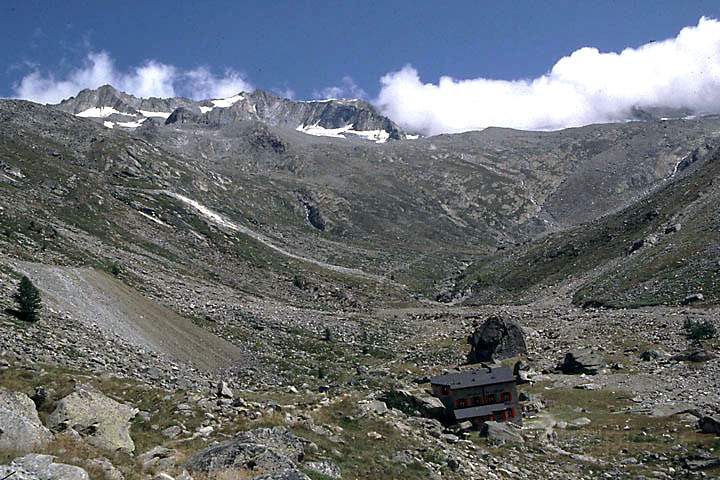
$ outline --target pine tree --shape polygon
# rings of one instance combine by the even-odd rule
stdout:
[[[18,290],[13,294],[13,298],[18,305],[18,317],[24,320],[33,322],[38,320],[38,315],[41,308],[41,299],[39,291],[27,276],[23,276],[18,287]]]

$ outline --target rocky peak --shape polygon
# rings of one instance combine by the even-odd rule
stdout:
[[[371,131],[378,130],[387,132],[392,139],[399,139],[402,132],[396,124],[386,117],[380,114],[372,105],[365,101],[340,99],[309,101],[296,101],[282,98],[265,91],[257,90],[246,97],[246,101],[252,103],[253,109],[261,120],[270,124],[284,126],[296,129],[300,127],[316,126],[325,129],[338,129],[350,126],[355,131]]]
[[[109,128],[116,127],[134,129],[150,118],[161,118],[168,124],[182,123],[218,127],[233,125],[249,120],[258,121],[267,125],[297,130],[310,135],[340,138],[360,138],[382,143],[389,139],[401,139],[404,134],[398,126],[388,118],[382,115],[368,102],[361,100],[335,100],[297,101],[283,98],[266,91],[242,92],[226,98],[195,101],[185,98],[139,98],[120,91],[109,85],[104,85],[96,89],[86,89],[55,106],[61,110],[83,117],[96,119]]]
[[[96,89],[84,89],[75,96],[62,101],[56,106],[61,110],[81,116],[93,118],[104,118],[113,115],[139,116],[146,117],[168,117],[173,110],[180,107],[186,107],[196,104],[191,100],[182,97],[170,98],[159,98],[155,97],[145,98],[139,98],[118,90],[110,85],[104,85]]]
[[[64,111],[75,114],[79,114],[93,108],[111,108],[117,112],[130,114],[134,113],[135,108],[132,106],[138,99],[126,93],[119,91],[110,85],[104,85],[96,89],[85,89],[79,92],[77,96],[66,99],[59,103],[57,107]]]

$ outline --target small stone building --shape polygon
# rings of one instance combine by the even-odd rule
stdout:
[[[518,399],[515,376],[509,367],[489,367],[461,373],[447,374],[431,378],[431,386],[433,395],[440,399],[445,407],[447,416],[459,422],[470,421],[479,428],[485,421],[510,421],[518,424],[522,423],[522,412]]]

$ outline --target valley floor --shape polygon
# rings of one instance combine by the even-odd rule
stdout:
[[[111,478],[87,463],[88,458],[106,457],[130,480],[162,471],[178,477],[189,456],[214,442],[230,439],[236,432],[279,425],[312,443],[300,468],[311,478],[329,478],[307,466],[314,460],[329,462],[340,469],[343,478],[707,478],[720,473],[712,464],[720,452],[718,436],[698,433],[698,416],[720,414],[720,359],[694,363],[672,359],[689,346],[681,328],[685,319],[718,319],[718,309],[651,308],[634,310],[579,310],[553,298],[523,306],[447,307],[433,304],[409,308],[386,308],[368,312],[330,312],[294,308],[263,300],[244,301],[232,313],[197,315],[184,331],[199,333],[188,343],[206,345],[209,354],[231,358],[226,369],[210,370],[188,358],[174,357],[153,339],[154,331],[133,325],[133,336],[107,327],[112,318],[76,302],[90,302],[88,294],[71,302],[66,291],[53,299],[53,284],[68,288],[68,282],[39,280],[49,302],[40,323],[25,324],[6,313],[0,314],[0,386],[32,395],[39,386],[53,393],[47,404],[39,407],[41,418],[47,418],[57,400],[80,384],[91,384],[110,397],[140,409],[129,430],[136,444],[135,456],[104,452],[77,439],[70,441],[60,435],[45,449],[59,460],[86,468],[94,478]],[[522,386],[527,411],[520,440],[496,444],[474,432],[462,432],[382,403],[388,392],[399,390],[422,391],[426,377],[463,364],[467,350],[466,339],[476,325],[492,314],[519,321],[527,334],[530,383]],[[116,295],[105,296],[102,309],[120,317],[173,322],[189,322],[176,314],[159,315],[167,306],[123,286]],[[563,375],[554,369],[568,351],[588,347],[602,356],[608,366],[595,375]],[[86,272],[66,271],[64,277],[95,279],[87,291],[120,281],[108,277],[96,278]],[[161,445],[170,461],[144,465],[142,454]],[[9,299],[13,279],[2,273],[2,299]],[[218,397],[215,385],[227,381],[233,398]],[[8,461],[23,452],[5,451],[0,458]],[[221,351],[212,342],[222,345],[219,336],[233,346]],[[704,346],[711,352],[719,350],[717,340]]]

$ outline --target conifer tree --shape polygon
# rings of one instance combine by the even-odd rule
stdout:
[[[41,298],[39,290],[38,290],[27,276],[23,276],[17,290],[13,295],[14,300],[18,306],[18,317],[24,320],[33,322],[39,320],[39,311],[41,308]]]

